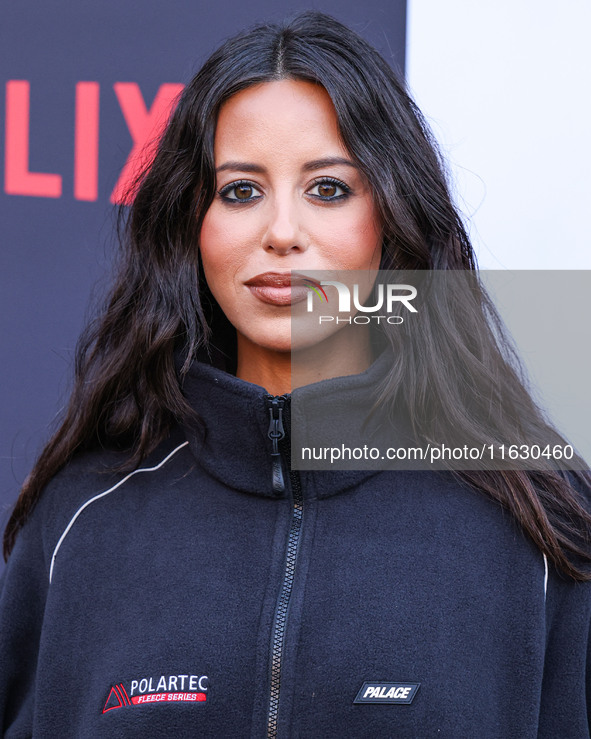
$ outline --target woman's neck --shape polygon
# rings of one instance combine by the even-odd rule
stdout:
[[[255,344],[239,333],[237,342],[238,358],[236,375],[241,379],[264,387],[271,395],[281,395],[289,393],[295,388],[335,377],[357,374],[367,369],[373,360],[369,330],[357,330],[353,331],[343,328],[321,342],[290,352],[281,352]]]

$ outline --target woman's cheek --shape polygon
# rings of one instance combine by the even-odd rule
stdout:
[[[324,257],[329,269],[362,270],[379,270],[381,255],[381,244],[380,235],[371,222],[361,228],[355,223],[344,223],[333,230],[331,239],[333,246],[325,253]]]
[[[221,219],[216,212],[209,211],[204,220],[201,231],[200,240],[201,259],[203,264],[207,281],[213,292],[213,284],[233,278],[240,266],[243,256],[241,246],[240,229],[237,224],[228,226],[227,219]]]

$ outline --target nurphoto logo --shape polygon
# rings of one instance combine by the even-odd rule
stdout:
[[[386,315],[359,315],[343,317],[331,315],[319,315],[319,323],[334,321],[338,323],[369,323],[373,319],[380,323],[383,318],[386,323],[401,324],[404,320],[402,315],[392,313],[395,306],[401,305],[412,313],[417,313],[417,309],[411,303],[417,296],[417,288],[407,284],[378,284],[374,292],[375,296],[375,305],[363,305],[360,296],[360,291],[358,283],[352,284],[352,292],[349,286],[342,282],[334,280],[319,280],[318,282],[307,279],[304,284],[308,287],[307,304],[307,309],[309,313],[314,311],[314,298],[315,294],[322,302],[328,302],[328,298],[323,287],[330,286],[337,290],[338,300],[338,313],[352,314],[353,309],[363,314],[375,314],[379,311],[385,310]]]

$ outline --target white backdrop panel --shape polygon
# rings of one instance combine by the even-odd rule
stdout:
[[[589,131],[591,108],[591,2],[587,0],[482,0],[408,0],[407,69],[409,84],[451,163],[460,208],[472,222],[471,233],[482,268],[591,268],[591,241],[588,218],[591,202],[591,149]]]

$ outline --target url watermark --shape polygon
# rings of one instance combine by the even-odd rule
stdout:
[[[381,460],[418,461],[433,464],[449,461],[479,461],[490,462],[499,461],[528,462],[572,460],[575,455],[573,447],[569,444],[542,445],[534,444],[484,444],[480,446],[449,446],[445,444],[428,444],[424,446],[410,446],[390,447],[383,449],[366,445],[355,447],[345,445],[324,447],[301,447],[301,461],[325,461],[333,464],[345,461],[377,461]]]

